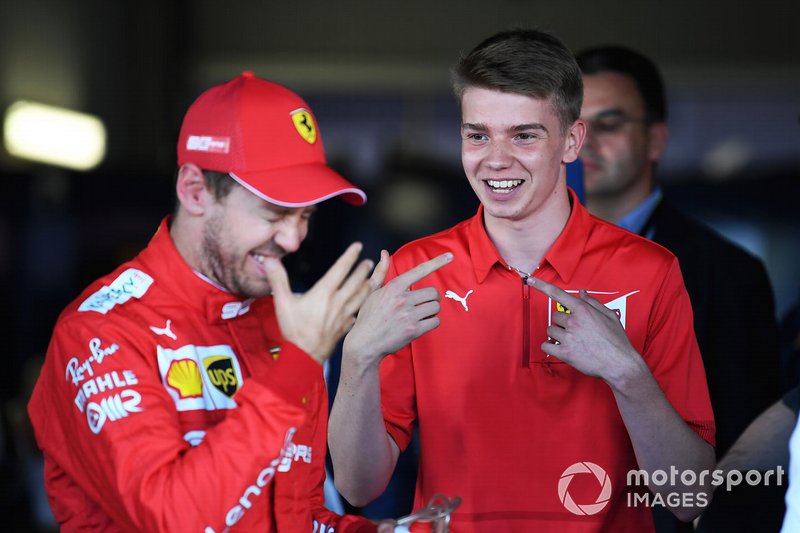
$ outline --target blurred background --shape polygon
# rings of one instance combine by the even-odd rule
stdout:
[[[7,516],[19,516],[21,528],[46,530],[21,475],[41,475],[24,467],[32,448],[23,410],[58,312],[88,283],[132,256],[146,244],[162,217],[173,209],[176,138],[184,111],[201,91],[247,70],[290,87],[306,98],[317,117],[330,163],[367,191],[370,201],[362,210],[331,201],[321,209],[311,237],[294,261],[297,284],[311,282],[351,240],[362,239],[370,256],[473,215],[477,204],[460,168],[459,112],[449,90],[448,70],[458,56],[497,30],[528,25],[557,34],[573,51],[599,44],[623,44],[649,55],[663,69],[670,105],[670,144],[658,172],[667,197],[764,260],[774,286],[779,319],[800,297],[800,1],[736,1],[548,0],[338,1],[272,2],[252,0],[137,0],[4,0],[0,12],[0,110],[6,118],[15,101],[32,101],[90,114],[102,121],[106,152],[85,170],[29,161],[13,155],[6,139],[0,153],[0,287],[6,372],[0,373],[0,400],[3,404],[1,505]],[[72,134],[56,138],[67,146]]]

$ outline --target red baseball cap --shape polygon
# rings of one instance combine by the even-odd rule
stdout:
[[[177,148],[178,164],[193,163],[203,169],[227,173],[241,185],[268,202],[287,207],[301,207],[311,205],[339,195],[350,204],[361,205],[366,201],[366,194],[327,166],[322,142],[314,117],[305,101],[292,91],[280,85],[257,77],[252,72],[247,71],[226,83],[212,87],[199,96],[186,112],[181,129]]]

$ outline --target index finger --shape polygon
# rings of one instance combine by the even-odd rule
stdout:
[[[453,254],[449,251],[434,258],[419,264],[405,272],[399,275],[389,283],[400,285],[404,290],[409,288],[413,284],[421,280],[430,274],[449,263],[453,260]]]
[[[326,287],[329,289],[334,290],[339,287],[357,260],[363,246],[359,241],[351,244],[339,258],[335,262],[315,285],[319,287]]]
[[[538,290],[569,309],[573,308],[582,300],[553,285],[541,279],[532,276],[527,278],[527,284]]]

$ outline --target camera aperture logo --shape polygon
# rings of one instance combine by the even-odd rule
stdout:
[[[612,485],[609,477],[603,468],[596,464],[591,462],[580,462],[569,466],[562,474],[558,486],[558,492],[560,500],[566,509],[572,513],[578,515],[593,515],[602,511],[607,505],[611,497]],[[573,499],[568,490],[574,476],[579,474],[593,474],[597,480],[601,489],[594,503],[576,503]]]

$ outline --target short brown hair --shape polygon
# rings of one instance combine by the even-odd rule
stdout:
[[[226,197],[237,183],[229,174],[221,172],[206,170],[202,170],[207,187],[212,193],[217,201],[219,201]],[[175,200],[175,213],[177,213],[180,206],[180,201],[177,197]],[[178,175],[180,171],[180,166],[175,171],[175,181],[177,182]]]
[[[514,29],[498,33],[484,40],[465,56],[461,57],[452,70],[451,79],[454,92],[459,102],[468,87],[477,87],[529,96],[539,99],[549,99],[559,117],[563,133],[580,115],[583,96],[583,86],[581,72],[573,55],[565,45],[555,36],[537,30],[525,29]]]
[[[208,170],[202,170],[205,179],[207,188],[213,193],[216,200],[219,201],[226,197],[237,183],[228,173]]]

